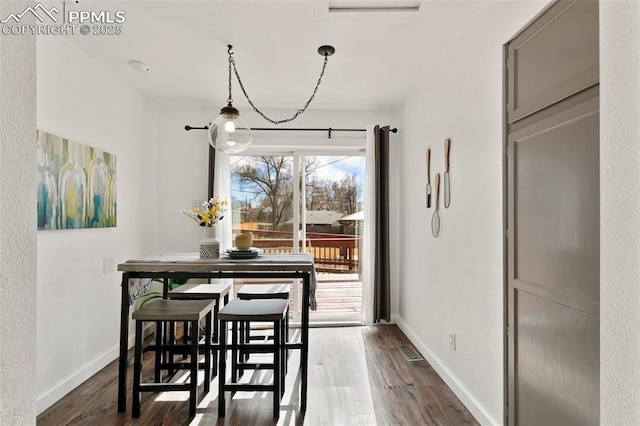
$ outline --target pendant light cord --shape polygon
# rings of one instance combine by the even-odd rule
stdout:
[[[321,72],[315,87],[311,96],[307,101],[302,108],[297,110],[294,115],[289,118],[280,120],[274,120],[268,117],[256,107],[249,97],[238,72],[236,66],[233,56],[232,46],[228,44],[229,64],[229,93],[228,102],[230,106],[232,104],[231,85],[232,74],[231,76],[232,69],[235,74],[244,95],[254,111],[264,118],[266,120],[275,125],[286,123],[294,120],[305,111],[314,98],[317,92],[323,78],[328,60],[329,53],[324,52],[324,59]]]
[[[232,95],[232,76],[233,52],[231,52],[232,46],[228,45],[229,64],[228,69],[228,96],[227,103],[228,101],[228,106],[231,106],[233,102]]]

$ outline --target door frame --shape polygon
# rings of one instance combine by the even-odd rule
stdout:
[[[509,110],[508,106],[509,96],[509,44],[543,15],[547,13],[560,0],[555,0],[548,4],[527,22],[510,38],[502,45],[502,174],[502,190],[503,196],[502,211],[503,273],[503,397],[503,425],[509,425],[509,420],[515,418],[515,405],[510,399],[510,389],[509,339],[514,336],[509,327],[511,313],[509,309],[509,244],[508,214],[509,208],[508,186],[509,156],[508,148],[509,122]]]
[[[503,195],[502,234],[503,256],[503,370],[503,425],[509,425],[509,419],[515,416],[509,403],[510,394],[509,381],[509,316],[510,312],[509,307],[508,254],[509,249],[508,242],[508,144],[508,114],[507,110],[508,94],[508,68],[507,64],[509,49],[508,43],[517,36],[515,34],[508,42],[503,45],[502,66],[503,79],[502,90],[502,118],[503,122],[502,129],[502,191]]]

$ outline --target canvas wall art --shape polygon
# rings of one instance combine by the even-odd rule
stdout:
[[[38,130],[37,135],[38,151],[37,174],[37,212],[38,230],[115,227],[117,223],[116,156],[96,148],[78,143],[62,137]]]

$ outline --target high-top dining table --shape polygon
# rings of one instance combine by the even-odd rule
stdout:
[[[302,317],[300,342],[291,342],[286,345],[290,349],[301,350],[300,363],[301,384],[300,391],[300,411],[303,415],[306,411],[307,401],[309,313],[310,309],[315,309],[315,295],[316,279],[313,259],[310,254],[265,254],[252,259],[232,259],[224,255],[217,259],[200,259],[198,253],[182,253],[178,254],[164,254],[129,260],[118,265],[118,271],[122,272],[119,367],[118,390],[118,412],[126,411],[127,368],[129,331],[130,286],[142,278],[160,279],[163,283],[163,298],[167,297],[170,278],[285,278],[302,280]]]

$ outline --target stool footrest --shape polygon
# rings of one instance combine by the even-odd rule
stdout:
[[[190,383],[183,384],[177,383],[140,383],[140,391],[151,392],[177,391],[182,391],[190,389]]]
[[[285,347],[288,349],[302,349],[303,346],[302,343],[295,343],[287,342],[289,343],[285,343]]]

